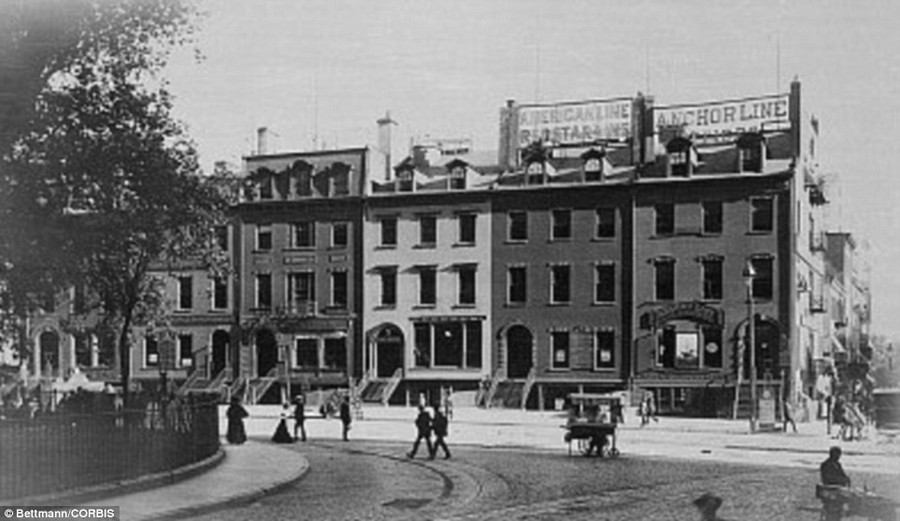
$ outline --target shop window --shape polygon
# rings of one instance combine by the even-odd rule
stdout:
[[[315,369],[319,368],[318,344],[318,339],[313,337],[306,337],[304,338],[297,338],[295,342],[296,350],[296,366],[301,369]]]
[[[314,247],[316,243],[315,238],[315,222],[311,221],[304,221],[302,222],[294,223],[292,226],[292,247],[297,248],[309,248]]]
[[[598,208],[596,211],[596,229],[595,238],[611,238],[615,237],[616,231],[616,222],[615,224],[616,213],[615,208],[605,207],[607,208]]]
[[[456,367],[463,367],[463,328],[461,322],[434,323],[434,360],[435,366]]]
[[[348,277],[346,271],[335,271],[331,273],[331,304],[334,308],[343,309],[347,309],[348,299]]]
[[[332,224],[332,247],[338,249],[346,248],[348,244],[349,234],[349,223],[345,222],[336,222]]]
[[[773,265],[774,263],[773,258],[769,257],[755,257],[751,259],[752,266],[756,274],[752,281],[752,294],[754,299],[769,300],[773,299],[774,289]]]
[[[188,368],[193,366],[193,348],[192,335],[188,334],[178,335],[178,347],[179,367]]]
[[[271,274],[258,274],[256,277],[256,307],[263,309],[270,309],[272,302],[272,287]]]
[[[178,279],[178,309],[183,311],[192,309],[193,305],[192,280],[194,279],[190,276],[180,276]]]
[[[751,215],[751,232],[771,232],[774,228],[774,205],[773,198],[769,197],[754,197],[750,199]]]
[[[675,339],[675,367],[680,368],[698,368],[700,359],[700,339],[698,333],[694,332],[677,332]]]
[[[569,357],[570,353],[569,336],[569,331],[552,331],[551,336],[552,364],[551,365],[552,369],[569,369]]]
[[[671,326],[667,326],[658,333],[657,344],[657,365],[663,367],[669,368],[674,367],[675,363],[676,343],[676,335],[675,328]]]
[[[459,237],[459,244],[472,245],[476,243],[476,222],[477,216],[473,213],[463,213],[458,215]]]
[[[718,235],[722,233],[723,229],[723,203],[720,201],[704,201],[702,204],[703,234],[712,235]]]
[[[418,272],[419,276],[419,305],[432,306],[436,304],[436,295],[437,291],[436,284],[436,268],[432,266],[424,266],[419,268]]]
[[[553,240],[564,240],[571,239],[572,235],[572,214],[571,210],[560,209],[551,211],[551,219],[552,223],[551,238]]]
[[[482,325],[480,321],[468,321],[465,325],[465,366],[468,368],[482,368]]]
[[[660,301],[667,300],[675,300],[675,259],[663,258],[654,260],[655,278],[655,299]]]
[[[256,249],[262,251],[268,251],[272,249],[272,228],[270,224],[259,224],[256,228]]]
[[[385,217],[380,220],[381,241],[380,245],[383,247],[395,247],[397,244],[397,219],[393,217]]]
[[[508,231],[508,237],[509,241],[528,241],[528,225],[527,212],[521,211],[514,211],[508,213],[508,220],[509,224]]]
[[[723,259],[719,258],[706,258],[701,261],[703,286],[702,293],[704,300],[721,300],[723,296]]]
[[[551,291],[551,303],[556,304],[568,304],[571,299],[571,287],[570,283],[571,269],[569,265],[556,265],[551,267],[550,271]]]
[[[480,321],[452,321],[450,322],[420,322],[414,323],[414,362],[417,368],[481,368],[482,344],[481,338],[482,330]]]
[[[655,219],[655,236],[670,236],[674,234],[675,228],[675,205],[671,203],[661,203],[654,205]]]
[[[603,329],[595,332],[594,336],[595,348],[595,368],[600,369],[610,369],[615,368],[616,361],[615,358],[615,331],[611,329]]]
[[[324,368],[337,371],[346,371],[347,367],[347,358],[346,337],[326,337],[324,340]]]
[[[414,356],[415,366],[422,368],[431,368],[431,340],[432,324],[428,323],[414,323],[414,343],[415,341]]]
[[[434,247],[437,240],[437,217],[434,215],[419,215],[419,247]]]
[[[508,298],[508,304],[524,305],[527,300],[527,268],[524,266],[513,266],[508,268],[507,272]]]
[[[595,280],[594,303],[608,303],[615,302],[615,295],[616,291],[615,280],[615,264],[608,262],[600,263],[595,266]]]

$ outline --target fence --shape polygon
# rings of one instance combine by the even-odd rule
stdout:
[[[175,400],[165,403],[149,402],[142,409],[88,414],[56,414],[27,419],[0,420],[0,499],[16,498],[53,493],[107,483],[111,483],[181,467],[214,455],[219,448],[218,413],[215,401],[188,398]]]

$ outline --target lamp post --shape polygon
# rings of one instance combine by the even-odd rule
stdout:
[[[756,276],[756,272],[752,265],[752,261],[748,260],[743,273],[747,289],[748,315],[748,324],[747,345],[749,349],[750,363],[750,386],[751,396],[750,427],[752,432],[757,431],[757,383],[755,341],[755,320],[753,288],[753,282]]]

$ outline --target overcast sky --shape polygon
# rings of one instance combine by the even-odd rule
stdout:
[[[795,75],[801,81],[804,108],[819,117],[821,132],[819,152],[824,172],[835,177],[829,188],[834,229],[853,232],[863,247],[869,246],[875,331],[900,335],[900,240],[900,181],[890,159],[900,136],[900,62],[897,58],[900,3],[893,0],[851,2],[801,0],[709,1],[649,1],[427,0],[331,1],[273,0],[237,1],[205,0],[208,15],[198,42],[207,59],[198,65],[187,54],[176,56],[169,73],[179,116],[186,121],[197,142],[205,169],[221,158],[236,163],[254,147],[256,127],[267,126],[276,134],[270,141],[280,152],[375,144],[375,121],[388,110],[397,122],[395,143],[402,152],[412,136],[471,137],[477,149],[497,149],[499,110],[507,99],[548,102],[633,96],[639,91],[652,95],[658,104],[708,101],[786,92]]]

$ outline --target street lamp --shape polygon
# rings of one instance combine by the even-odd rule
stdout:
[[[755,321],[753,287],[753,282],[757,274],[752,264],[752,261],[748,260],[743,271],[743,277],[745,281],[747,289],[748,315],[748,326],[747,343],[750,354],[750,382],[751,400],[750,427],[752,432],[757,431],[757,384],[756,363],[755,340]]]

